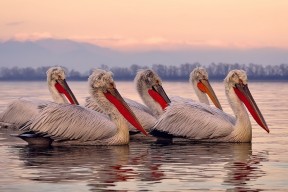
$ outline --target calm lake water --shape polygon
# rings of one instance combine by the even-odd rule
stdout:
[[[171,145],[163,146],[155,144],[154,139],[150,139],[140,136],[136,139],[132,140],[128,146],[107,146],[34,148],[26,145],[24,141],[10,136],[8,131],[0,130],[0,191],[70,191],[96,191],[100,190],[117,191],[230,191],[288,191],[288,104],[287,100],[288,92],[288,82],[249,82],[249,88],[269,127],[271,132],[267,133],[251,119],[253,128],[253,139],[252,144],[194,144],[184,140],[178,141]],[[0,82],[0,112],[3,111],[8,102],[23,96],[34,97],[51,100],[47,87],[45,82]],[[197,99],[192,88],[187,82],[164,82],[163,85],[168,95],[178,95],[188,98]],[[134,88],[133,82],[117,82],[117,87],[122,96],[142,102]],[[84,103],[85,97],[89,95],[87,82],[68,82],[70,86],[80,103]],[[233,114],[227,103],[222,82],[211,82],[214,89],[222,105],[224,111]]]

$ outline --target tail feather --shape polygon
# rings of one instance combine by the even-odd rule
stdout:
[[[29,132],[20,133],[22,134],[10,135],[13,136],[18,137],[22,139],[28,143],[28,145],[33,145],[50,146],[52,144],[53,140],[52,138],[42,133],[37,133],[33,131],[27,131]]]
[[[173,137],[173,135],[168,133],[169,132],[160,131],[156,129],[154,129],[150,131],[150,134],[154,136],[154,137],[161,138],[172,139]]]

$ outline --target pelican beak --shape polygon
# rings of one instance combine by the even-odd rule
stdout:
[[[157,102],[159,103],[163,110],[168,106],[171,102],[169,98],[161,85],[157,84],[152,87],[152,89],[148,90],[149,95]]]
[[[105,97],[114,105],[127,121],[131,123],[131,124],[145,135],[147,136],[148,135],[144,128],[142,126],[137,118],[128,105],[124,100],[116,88],[110,88],[105,94],[104,92]]]
[[[60,94],[64,94],[71,104],[79,105],[79,103],[71,90],[67,83],[65,79],[61,80],[56,80],[56,82],[55,86],[58,91]]]
[[[207,94],[210,98],[215,106],[221,110],[222,110],[221,104],[220,103],[215,93],[208,80],[207,79],[203,79],[199,81],[197,85],[198,89],[199,89],[203,92]]]
[[[237,86],[233,88],[236,94],[239,98],[245,105],[257,123],[265,130],[269,133],[269,129],[265,121],[265,120],[260,111],[249,90],[247,84],[240,83],[235,85]]]

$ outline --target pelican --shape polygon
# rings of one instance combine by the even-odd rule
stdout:
[[[147,111],[147,107],[151,110],[147,112],[154,116],[154,120],[152,117],[149,124],[150,126],[148,130],[151,129],[151,125],[154,125],[161,114],[162,115],[164,113],[165,109],[171,102],[169,98],[164,90],[162,86],[162,81],[160,77],[153,70],[149,69],[145,69],[137,72],[134,80],[136,87],[136,89],[143,102],[147,105],[142,107],[140,112],[135,114],[139,114],[139,116],[143,116],[144,113],[141,111]],[[192,71],[190,76],[192,84],[197,93],[199,100],[205,102],[209,105],[209,102],[206,93],[211,99],[217,108],[222,109],[220,104],[208,80],[208,74],[204,68],[197,68]],[[171,97],[172,102],[182,102],[193,101],[190,99],[186,99],[178,96],[176,97]],[[143,118],[143,121],[140,120],[140,122],[147,122],[148,120],[147,118]]]
[[[189,82],[190,82],[198,98],[199,102],[209,105],[210,105],[208,98],[209,95],[209,97],[215,106],[216,107],[219,109],[223,110],[221,105],[214,91],[209,82],[208,78],[208,74],[205,68],[201,67],[195,67],[190,74]],[[231,123],[235,123],[235,118],[231,115],[226,113],[222,113],[222,112],[218,110],[214,110],[214,113],[221,113],[219,114],[225,116],[225,119],[229,120]],[[195,102],[192,100],[187,100],[187,99],[183,101],[183,99],[182,98],[182,102]]]
[[[148,103],[148,107],[136,101],[126,98],[124,98],[125,101],[139,120],[140,123],[146,131],[149,131],[154,125],[159,115],[163,113],[163,109],[167,106],[170,101],[165,92],[161,84],[161,80],[159,76],[150,70],[142,70],[144,71],[139,71],[135,77],[134,81],[136,85],[136,88],[140,96],[148,97],[148,102],[144,101]],[[96,101],[91,96],[86,98],[86,102],[85,106],[96,111],[104,113],[103,111]],[[140,132],[134,128],[130,123],[129,128],[130,134],[135,134]]]
[[[127,104],[118,92],[112,77],[112,73],[97,69],[90,75],[88,80],[89,82],[90,92],[91,98],[95,99],[95,100],[101,108],[110,118],[109,120],[106,115],[90,109],[81,106],[62,104],[50,104],[44,108],[42,110],[39,114],[24,127],[21,130],[33,131],[42,136],[51,138],[55,144],[86,145],[123,145],[129,143],[129,132],[126,120],[130,122],[133,126],[146,135],[147,134]],[[19,136],[19,137],[29,142],[25,137],[25,133]]]
[[[137,91],[143,102],[153,111],[155,116],[158,117],[164,113],[165,109],[169,103],[174,102],[182,102],[193,101],[193,100],[176,96],[172,96],[170,101],[164,90],[162,86],[162,82],[160,78],[154,71],[149,69],[145,69],[138,72],[135,78],[136,86]],[[204,68],[199,67],[194,69],[190,74],[190,78],[189,81],[192,85],[198,97],[200,102],[204,103],[209,105],[209,101],[207,95],[208,95],[216,107],[222,109],[219,101],[208,80],[208,74]],[[156,89],[158,93],[164,93],[159,96],[155,91]]]
[[[208,95],[213,103],[216,107],[222,110],[221,104],[220,103],[216,95],[209,82],[208,78],[208,74],[205,68],[201,67],[197,67],[191,71],[189,78],[189,82],[191,83],[194,90],[199,100],[199,102],[204,103],[208,105],[210,104],[207,95]]]
[[[153,70],[147,69],[142,70],[138,71],[134,79],[135,85],[136,85],[136,89],[143,102],[146,104],[151,112],[155,118],[157,118],[161,115],[162,115],[165,109],[171,102],[169,98],[164,90],[162,86],[162,81],[158,75]]]
[[[0,115],[0,123],[3,125],[0,127],[13,128],[17,128],[28,121],[37,114],[38,114],[41,107],[42,106],[52,102],[50,101],[41,100],[34,98],[23,97],[15,100],[10,103],[7,107]],[[65,71],[60,67],[51,67],[46,71],[47,77],[48,88],[53,100],[57,103],[64,103],[79,104],[73,93],[69,87],[65,79]]]
[[[245,71],[241,70],[231,70],[228,74],[224,81],[225,87],[225,92],[231,107],[236,117],[234,119],[234,123],[228,120],[225,112],[215,108],[205,105],[201,105],[196,103],[188,102],[184,105],[180,103],[173,103],[167,108],[165,113],[160,117],[150,133],[151,134],[157,137],[166,137],[170,138],[177,137],[182,137],[193,140],[208,142],[251,142],[252,138],[252,128],[248,113],[245,108],[245,105],[253,117],[260,126],[269,133],[269,129],[249,90],[247,82],[248,80]]]

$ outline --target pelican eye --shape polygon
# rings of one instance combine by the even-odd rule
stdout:
[[[113,89],[115,87],[113,82],[111,82],[110,85]]]
[[[244,86],[244,84],[242,80],[240,78],[239,80],[239,84],[242,86]]]
[[[241,88],[245,87],[245,85],[242,80],[239,80],[239,83],[236,83],[235,86],[238,87],[243,87]]]
[[[104,75],[104,73],[100,73],[97,78],[99,80],[101,80]]]
[[[146,84],[150,84],[151,79],[148,77],[149,78],[145,79]]]

